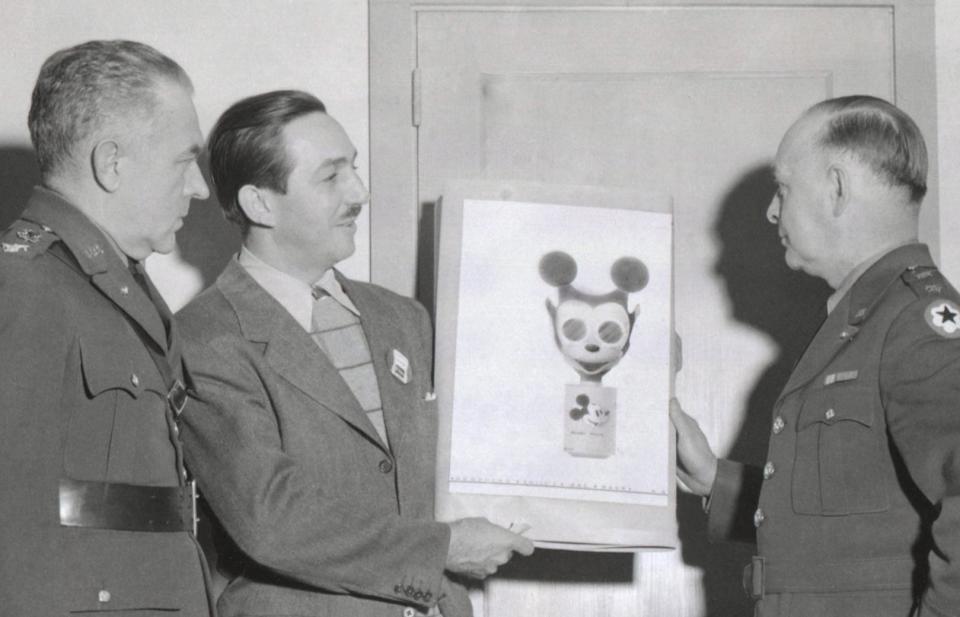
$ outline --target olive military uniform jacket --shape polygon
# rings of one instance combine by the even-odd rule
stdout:
[[[438,603],[448,617],[470,613],[466,593],[445,581],[444,568],[450,536],[449,526],[433,521],[437,412],[431,385],[431,328],[425,311],[419,304],[376,286],[338,278],[360,314],[379,384],[389,449],[382,441],[346,383],[315,342],[296,320],[233,259],[216,282],[176,315],[184,333],[186,364],[194,381],[196,400],[183,415],[183,435],[187,460],[215,516],[243,555],[239,574],[230,582],[217,604],[222,615],[288,615],[372,617],[409,617]],[[408,361],[406,375],[391,373],[397,353]]]
[[[137,284],[102,232],[81,212],[52,191],[37,188],[22,215],[0,239],[0,437],[0,615],[15,617],[52,617],[70,614],[123,614],[134,610],[175,611],[182,617],[206,617],[210,611],[200,550],[190,532],[125,531],[83,526],[85,518],[102,514],[60,495],[63,484],[106,483],[176,487],[183,484],[183,469],[171,409],[166,398],[172,381],[182,375],[176,335],[171,332],[169,340],[157,307]]]
[[[757,613],[763,617],[784,615],[864,617],[906,616],[918,602],[921,616],[960,616],[960,310],[957,293],[935,269],[926,246],[915,244],[894,249],[869,268],[856,282],[825,321],[794,370],[773,410],[768,461],[762,471],[721,460],[710,506],[710,526],[713,537],[729,536],[755,526],[759,556],[745,574],[745,583],[758,599]]]

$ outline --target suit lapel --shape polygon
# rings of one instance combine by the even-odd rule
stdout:
[[[385,449],[375,429],[348,386],[324,353],[289,313],[238,264],[232,259],[216,283],[234,309],[244,336],[252,342],[265,343],[264,359],[280,376],[317,403],[349,423],[380,447]]]

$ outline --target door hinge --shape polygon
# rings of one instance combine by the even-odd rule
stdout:
[[[419,68],[415,68],[412,73],[412,97],[411,101],[412,105],[412,123],[414,127],[419,127],[421,122],[421,97],[420,70]]]

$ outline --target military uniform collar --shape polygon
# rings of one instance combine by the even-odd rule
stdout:
[[[35,187],[21,218],[35,223],[46,229],[52,230],[67,246],[84,272],[88,275],[106,272],[110,265],[108,254],[113,252],[109,238],[92,220],[60,194],[45,187]]]
[[[887,289],[908,269],[918,267],[927,267],[934,266],[928,247],[920,243],[911,243],[893,249],[881,257],[859,277],[848,292],[850,301],[847,323],[856,327],[868,318],[874,307],[882,297]]]

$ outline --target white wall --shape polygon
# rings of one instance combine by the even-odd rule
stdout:
[[[160,1],[102,0],[3,0],[2,55],[0,70],[0,148],[30,147],[26,124],[30,95],[40,65],[51,52],[92,38],[127,38],[151,44],[180,63],[193,80],[201,129],[206,133],[226,106],[244,96],[279,88],[295,88],[310,91],[322,99],[356,144],[361,176],[367,180],[369,130],[367,12],[366,0],[166,0]],[[199,260],[214,259],[218,270],[228,251],[236,250],[238,236],[219,215],[197,210],[216,205],[197,202],[186,225],[203,226],[203,235],[191,239],[196,248],[185,262],[180,255],[150,257],[147,267],[174,311],[193,296],[212,275]],[[365,213],[358,234],[358,253],[341,267],[352,277],[369,279],[369,220]],[[203,246],[206,239],[221,246]]]
[[[960,81],[960,3],[955,0],[936,0],[936,22],[938,113],[938,134],[940,227],[940,266],[956,285],[960,284],[960,172]]]

